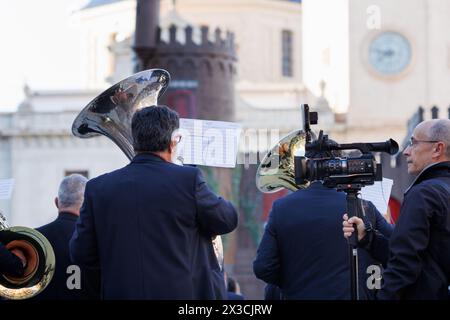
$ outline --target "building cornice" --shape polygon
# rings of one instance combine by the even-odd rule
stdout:
[[[297,11],[300,13],[302,9],[302,5],[298,3],[286,1],[264,0],[218,0],[214,1],[208,0],[185,0],[177,4],[177,9],[182,13],[184,8],[202,7],[206,9],[213,8],[217,11],[219,7],[225,8],[229,8],[233,9],[233,12],[236,8],[243,9],[254,9],[256,6],[258,9],[279,10],[290,12]],[[166,1],[161,3],[161,10],[167,10],[171,4],[169,2],[171,1]]]

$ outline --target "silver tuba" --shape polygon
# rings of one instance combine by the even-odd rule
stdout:
[[[131,123],[132,117],[136,111],[144,107],[156,105],[159,97],[164,93],[168,86],[171,77],[167,71],[160,69],[152,69],[140,72],[114,85],[92,100],[80,113],[73,122],[72,129],[72,133],[76,136],[82,138],[91,138],[100,134],[108,137],[123,151],[130,160],[134,157],[134,151],[132,146]]]
[[[0,211],[0,240],[5,245],[8,250],[19,249],[24,253],[27,263],[23,276],[17,277],[1,274],[0,277],[0,296],[7,299],[18,300],[27,299],[36,295],[45,289],[50,282],[54,274],[55,268],[55,256],[52,246],[44,236],[36,230],[25,227],[9,227]]]
[[[132,144],[131,123],[132,118],[135,112],[141,108],[156,105],[159,97],[166,91],[170,81],[170,75],[166,70],[160,69],[150,69],[135,74],[127,78],[112,86],[90,102],[80,113],[73,122],[72,131],[75,136],[82,138],[89,138],[100,134],[109,137],[124,153],[131,160],[135,155]],[[220,235],[212,240],[215,253],[221,269],[223,268],[223,249]]]

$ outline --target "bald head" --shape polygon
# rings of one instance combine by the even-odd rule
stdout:
[[[58,192],[58,196],[55,200],[56,205],[58,208],[59,212],[64,211],[73,213],[79,215],[79,212],[84,199],[84,193],[86,184],[88,179],[83,176],[79,174],[73,174],[68,176],[67,176],[61,181]]]
[[[403,153],[406,157],[408,168],[408,172],[411,174],[418,174],[426,167],[432,164],[446,161],[450,161],[450,119],[434,119],[425,121],[416,126],[416,127],[411,138],[411,144],[407,147]]]
[[[435,119],[433,120],[428,120],[423,123],[427,132],[428,136],[430,140],[443,142],[445,145],[445,156],[450,160],[450,119]]]

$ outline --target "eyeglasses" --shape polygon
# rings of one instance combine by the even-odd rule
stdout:
[[[408,145],[410,147],[412,147],[420,143],[436,143],[440,141],[432,140],[418,140],[413,137],[412,138],[411,136],[410,141]]]
[[[182,138],[182,136],[180,135],[176,135],[173,137],[173,141],[177,143],[177,144],[180,143],[180,142]]]

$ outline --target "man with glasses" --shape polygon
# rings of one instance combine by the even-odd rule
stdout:
[[[75,263],[89,267],[101,266],[102,298],[107,299],[218,299],[216,274],[211,269],[215,259],[211,240],[213,236],[232,232],[237,227],[237,213],[231,203],[217,196],[209,189],[198,168],[177,165],[173,163],[175,148],[180,139],[176,132],[179,126],[178,113],[164,106],[152,106],[137,111],[132,118],[133,145],[136,155],[130,164],[120,169],[93,179],[87,182],[83,206],[70,245],[71,256]]]
[[[353,223],[358,229],[358,240],[371,252],[374,257],[381,257],[383,252],[389,251],[389,259],[384,262],[388,264],[383,274],[383,285],[377,296],[378,299],[447,299],[450,276],[450,125],[449,119],[435,119],[420,123],[414,130],[410,143],[403,153],[406,157],[408,168],[408,173],[417,176],[411,186],[406,190],[403,203],[398,221],[389,242],[375,230],[365,230],[364,224],[361,219],[354,217],[348,219],[345,214],[343,225],[344,236],[349,237],[354,232]]]

